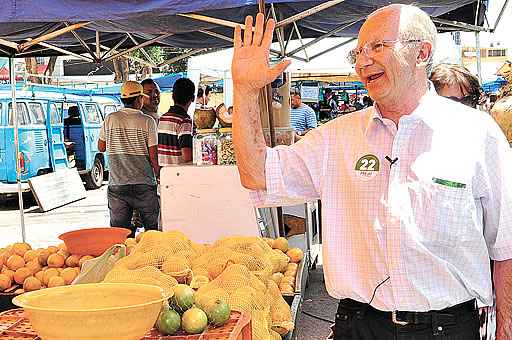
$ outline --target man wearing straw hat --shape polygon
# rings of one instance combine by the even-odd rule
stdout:
[[[143,86],[136,81],[126,81],[121,88],[121,100],[125,108],[107,115],[100,131],[98,143],[98,149],[102,152],[107,151],[110,165],[108,193],[108,202],[110,214],[110,226],[125,227],[132,231],[131,236],[135,237],[135,228],[130,226],[134,208],[140,213],[145,230],[158,230],[159,213],[160,209],[157,194],[157,181],[160,169],[158,165],[157,146],[157,128],[154,119],[142,113],[143,98],[148,96],[144,94]]]
[[[271,19],[264,30],[264,16],[258,13],[254,32],[247,28],[242,39],[240,26],[235,29],[232,69],[234,92],[233,136],[238,167],[243,185],[254,190],[253,197],[257,205],[281,205],[322,199],[323,258],[326,287],[330,295],[340,299],[334,329],[334,339],[394,340],[399,339],[429,340],[442,339],[479,340],[479,324],[476,299],[489,306],[494,302],[489,258],[495,260],[494,277],[497,311],[497,340],[512,340],[512,152],[503,134],[488,115],[437,95],[428,77],[436,41],[436,28],[427,14],[414,6],[390,5],[373,12],[361,27],[357,48],[348,56],[376,105],[340,117],[312,131],[294,145],[266,148],[262,132],[257,98],[260,90],[284,71],[290,61],[284,61],[272,68],[267,65],[274,24]],[[245,27],[252,28],[252,17],[246,17]]]

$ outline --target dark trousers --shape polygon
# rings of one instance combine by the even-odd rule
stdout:
[[[475,301],[470,301],[439,311],[433,311],[425,313],[397,312],[395,320],[410,322],[406,325],[400,325],[393,322],[392,313],[379,311],[368,305],[349,299],[342,299],[339,304],[333,331],[335,340],[479,340],[479,325],[478,312]]]
[[[160,208],[157,193],[157,187],[143,184],[137,184],[135,185],[109,185],[108,190],[108,205],[110,213],[110,226],[123,227],[131,230],[131,237],[135,236],[135,228],[131,223],[134,208],[138,210],[145,230],[158,230],[159,214]]]

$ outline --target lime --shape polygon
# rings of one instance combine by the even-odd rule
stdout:
[[[189,334],[197,334],[203,332],[206,328],[208,324],[207,314],[202,310],[196,307],[188,309],[183,315],[182,320],[182,326],[185,331]]]
[[[172,309],[166,309],[160,313],[159,317],[157,321],[156,326],[160,333],[167,335],[172,335],[176,333],[179,329],[181,324],[181,320],[180,316],[177,312]]]

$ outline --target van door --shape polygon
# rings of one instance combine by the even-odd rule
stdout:
[[[48,143],[51,162],[53,170],[64,169],[68,167],[66,148],[64,142],[63,106],[63,102],[48,102],[46,111],[47,113],[46,117],[47,125]]]
[[[45,157],[44,153],[48,154],[47,150],[47,146],[44,145],[45,139],[38,137],[39,133],[35,133],[34,123],[25,102],[17,102],[18,126],[18,131],[19,149],[22,166],[21,179],[26,180],[37,175],[38,169],[44,161]],[[6,146],[7,152],[6,156],[7,160],[7,180],[10,184],[16,182],[16,165],[14,139],[14,118],[12,112],[12,104],[9,102],[8,113],[8,122],[9,126],[5,133]],[[46,137],[46,132],[43,136]]]
[[[91,170],[93,166],[96,155],[100,153],[97,146],[98,141],[99,137],[99,132],[101,128],[103,122],[101,114],[98,105],[94,103],[82,103],[84,110],[83,110],[85,119],[84,120],[84,131],[86,147],[87,170]]]
[[[7,182],[7,163],[8,165],[7,159],[6,140],[7,122],[5,118],[6,116],[3,111],[4,109],[4,103],[0,102],[0,182]]]
[[[48,148],[48,136],[46,126],[46,117],[45,108],[41,102],[29,101],[27,104],[31,121],[30,129],[26,132],[33,138],[33,144],[34,148],[32,149],[31,166],[36,175],[47,173],[52,171],[49,149]]]

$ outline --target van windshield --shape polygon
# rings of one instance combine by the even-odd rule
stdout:
[[[27,125],[31,124],[31,121],[29,113],[26,104],[22,102],[17,102],[18,125],[22,126],[23,125]],[[8,112],[8,117],[9,125],[14,126],[14,119],[12,109],[12,103],[9,103]]]

